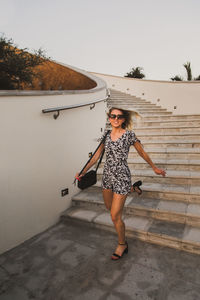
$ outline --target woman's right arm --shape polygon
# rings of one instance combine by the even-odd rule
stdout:
[[[101,145],[95,154],[90,161],[86,166],[80,175],[79,176],[79,171],[75,176],[75,178],[81,178],[98,160],[99,159],[104,148],[104,144],[101,144]]]

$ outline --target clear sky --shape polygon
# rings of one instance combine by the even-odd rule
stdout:
[[[12,38],[20,48],[39,49],[41,46],[52,59],[89,71],[123,76],[133,67],[142,66],[147,79],[168,80],[171,76],[180,75],[186,78],[186,74],[183,64],[187,62],[191,62],[194,78],[200,74],[200,0],[0,0],[0,32],[5,34],[6,38]]]

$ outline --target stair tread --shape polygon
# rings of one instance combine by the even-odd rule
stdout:
[[[150,198],[144,195],[143,194],[139,196],[135,193],[132,193],[128,194],[125,206],[143,206],[147,208],[152,208],[160,210],[176,211],[178,212],[192,214],[196,215],[200,217],[200,204],[187,202],[189,203],[187,203],[173,200],[167,200],[154,198]],[[104,204],[102,193],[102,189],[96,185],[85,190],[80,192],[74,196],[73,196],[72,200],[75,201],[79,200],[88,202],[98,202]],[[146,184],[142,185],[142,190],[145,191],[145,185]]]
[[[196,171],[180,170],[168,170],[167,169],[165,178],[189,178],[187,179],[195,178],[199,178],[200,180],[200,171]],[[162,178],[154,173],[152,169],[132,169],[130,168],[131,175],[134,176],[140,176],[144,177],[148,176]],[[103,169],[99,167],[98,174],[103,174]]]
[[[164,144],[162,143],[169,144],[199,144],[199,141],[195,140],[196,139],[190,140],[181,140],[179,141],[170,139],[166,140],[162,140],[162,142],[160,137],[159,140],[151,140],[141,141],[143,145],[144,144]]]
[[[175,123],[173,122],[179,123],[183,123],[183,122],[185,123],[190,122],[188,123],[197,122],[199,123],[200,121],[200,117],[199,119],[181,120],[163,120],[165,121],[159,120],[146,120],[146,118],[143,119],[139,121],[142,127],[143,124],[156,123],[161,125],[159,126],[163,126],[163,123],[168,124],[170,124],[168,125]],[[149,128],[148,126],[147,128]]]
[[[145,197],[146,196],[139,196],[134,193],[128,195],[125,205],[125,214],[131,215],[135,215],[136,209],[145,210],[143,211],[158,213],[160,214],[167,213],[169,214],[169,218],[171,219],[174,213],[178,223],[178,216],[184,217],[184,224],[187,218],[195,218],[198,222],[200,227],[200,204],[186,203],[178,201],[171,201]],[[82,192],[73,197],[73,202],[80,201],[88,205],[88,209],[92,207],[93,203],[102,205],[95,209],[98,211],[99,207],[104,209],[104,203],[101,191],[96,191],[95,194],[90,192]]]
[[[171,136],[180,136],[182,138],[184,136],[198,136],[198,137],[200,136],[200,132],[196,131],[191,132],[193,133],[187,132],[165,132],[153,133],[149,132],[145,133],[141,133],[137,136],[140,137],[147,137],[151,136],[150,137]],[[137,131],[137,130],[138,129],[134,130]]]
[[[198,246],[200,250],[200,229],[199,227],[183,224],[179,224],[167,221],[159,220],[154,219],[145,217],[125,215],[124,220],[126,225],[127,235],[131,232],[138,232],[145,234],[145,240],[153,242],[157,242],[152,240],[151,241],[151,237],[158,237],[161,239],[160,242],[161,244],[163,238],[163,245],[170,246],[181,249],[184,245],[184,247],[191,245]],[[103,225],[103,228],[109,227],[113,227],[113,225],[110,217],[110,213],[106,212],[102,209],[94,210],[96,209],[88,209],[77,207],[73,207],[69,210],[65,211],[62,215],[63,218],[68,217],[83,220],[94,224]],[[181,242],[173,246],[166,243],[166,240],[171,241]]]
[[[154,191],[158,192],[169,193],[175,193],[193,195],[200,195],[200,189],[199,185],[195,186],[185,185],[172,184],[166,183],[144,183],[143,186],[143,191],[150,191],[154,192]],[[100,187],[101,185],[101,181],[98,180],[96,184],[96,186]]]
[[[193,133],[193,129],[200,129],[200,125],[188,126],[183,125],[181,126],[165,126],[161,125],[163,126],[150,126],[152,127],[148,126],[140,126],[134,127],[134,131],[147,130],[147,131],[150,130],[162,130],[166,131],[166,129],[172,130],[171,129],[179,131],[177,130],[181,129],[179,130],[185,129],[192,130],[192,134]]]
[[[198,159],[180,159],[160,158],[154,158],[153,160],[155,164],[166,164],[166,165],[170,164],[181,165],[200,165],[200,160]],[[138,157],[139,158],[128,158],[128,164],[147,164],[147,168],[148,166],[148,165],[142,158]],[[105,162],[105,159],[103,159],[103,162]]]
[[[200,148],[196,147],[197,148],[177,148],[179,147],[162,148],[156,147],[158,148],[149,148],[145,150],[147,150],[151,153],[167,153],[165,154],[174,153],[186,153],[184,154],[191,153],[200,153]],[[132,147],[131,146],[129,153],[134,152],[136,152],[136,150]]]

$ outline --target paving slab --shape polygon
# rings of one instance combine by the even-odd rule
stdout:
[[[71,217],[83,220],[90,222],[100,213],[97,212],[92,210],[80,208],[75,208],[77,209],[74,209],[70,212],[67,214]]]
[[[112,261],[110,258],[117,244],[117,236],[109,232],[79,224],[72,224],[69,222],[57,224],[46,231],[31,239],[19,246],[5,253],[0,256],[0,300],[64,300],[68,299],[79,300],[85,299],[104,300],[119,300],[123,299],[128,300],[133,299],[140,300],[144,299],[153,300],[195,300],[199,299],[200,289],[200,256],[146,243],[133,239],[129,239],[129,253],[118,261]],[[55,251],[54,255],[48,252],[48,248],[53,246],[57,243],[59,251]]]

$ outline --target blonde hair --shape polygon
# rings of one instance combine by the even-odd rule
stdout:
[[[114,109],[115,111],[115,109],[121,111],[124,116],[125,120],[122,124],[122,127],[123,129],[132,130],[133,126],[133,122],[132,119],[134,112],[115,107],[111,107],[108,112],[107,114],[108,118]]]

